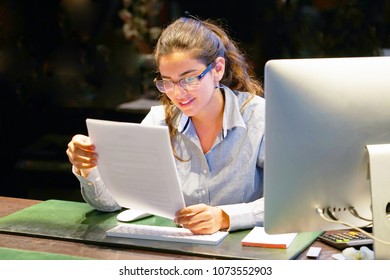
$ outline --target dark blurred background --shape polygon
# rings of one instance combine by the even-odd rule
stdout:
[[[85,118],[96,118],[123,121],[140,122],[147,112],[150,105],[156,102],[157,93],[153,86],[154,70],[151,58],[151,51],[163,27],[186,11],[202,19],[210,18],[219,21],[244,50],[255,68],[258,78],[262,80],[264,64],[270,59],[289,58],[363,56],[389,55],[390,43],[390,0],[363,1],[307,0],[250,0],[232,1],[200,0],[194,1],[180,0],[0,0],[0,35],[1,157],[2,161],[0,195],[39,199],[64,199],[81,201],[78,181],[72,174],[65,152],[68,142],[75,133],[86,133]]]

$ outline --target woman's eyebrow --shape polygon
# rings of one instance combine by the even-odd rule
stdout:
[[[183,72],[184,73],[179,74],[179,77],[182,77],[190,73],[195,72],[198,70],[196,69],[190,69]],[[161,78],[170,79],[171,77],[163,75],[160,73]]]

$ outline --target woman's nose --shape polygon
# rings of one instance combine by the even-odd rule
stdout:
[[[175,83],[174,86],[174,94],[175,98],[180,98],[186,95],[187,95],[188,92],[179,84],[181,83]]]

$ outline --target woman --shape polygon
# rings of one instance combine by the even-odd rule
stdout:
[[[223,29],[213,22],[184,17],[178,19],[166,28],[161,35],[154,51],[155,62],[159,73],[154,82],[161,93],[162,106],[153,107],[141,124],[163,125],[169,127],[172,146],[185,200],[187,206],[176,214],[175,222],[197,234],[207,234],[222,230],[234,230],[254,227],[263,223],[263,189],[262,182],[264,157],[262,151],[264,128],[264,100],[261,96],[263,92],[260,83],[252,77],[253,71],[240,50]],[[73,171],[81,183],[82,194],[87,203],[102,211],[114,211],[121,208],[112,198],[100,179],[96,165],[98,158],[93,145],[87,136],[75,135],[68,145],[67,154],[73,166]]]

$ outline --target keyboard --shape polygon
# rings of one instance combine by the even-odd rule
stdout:
[[[139,239],[144,239],[160,241],[166,241],[188,243],[192,243],[208,245],[217,245],[228,236],[228,232],[223,231],[219,231],[215,233],[207,235],[200,235],[194,234],[189,230],[184,228],[170,227],[157,226],[134,224],[121,224],[107,231],[105,235],[112,237],[132,238]]]

